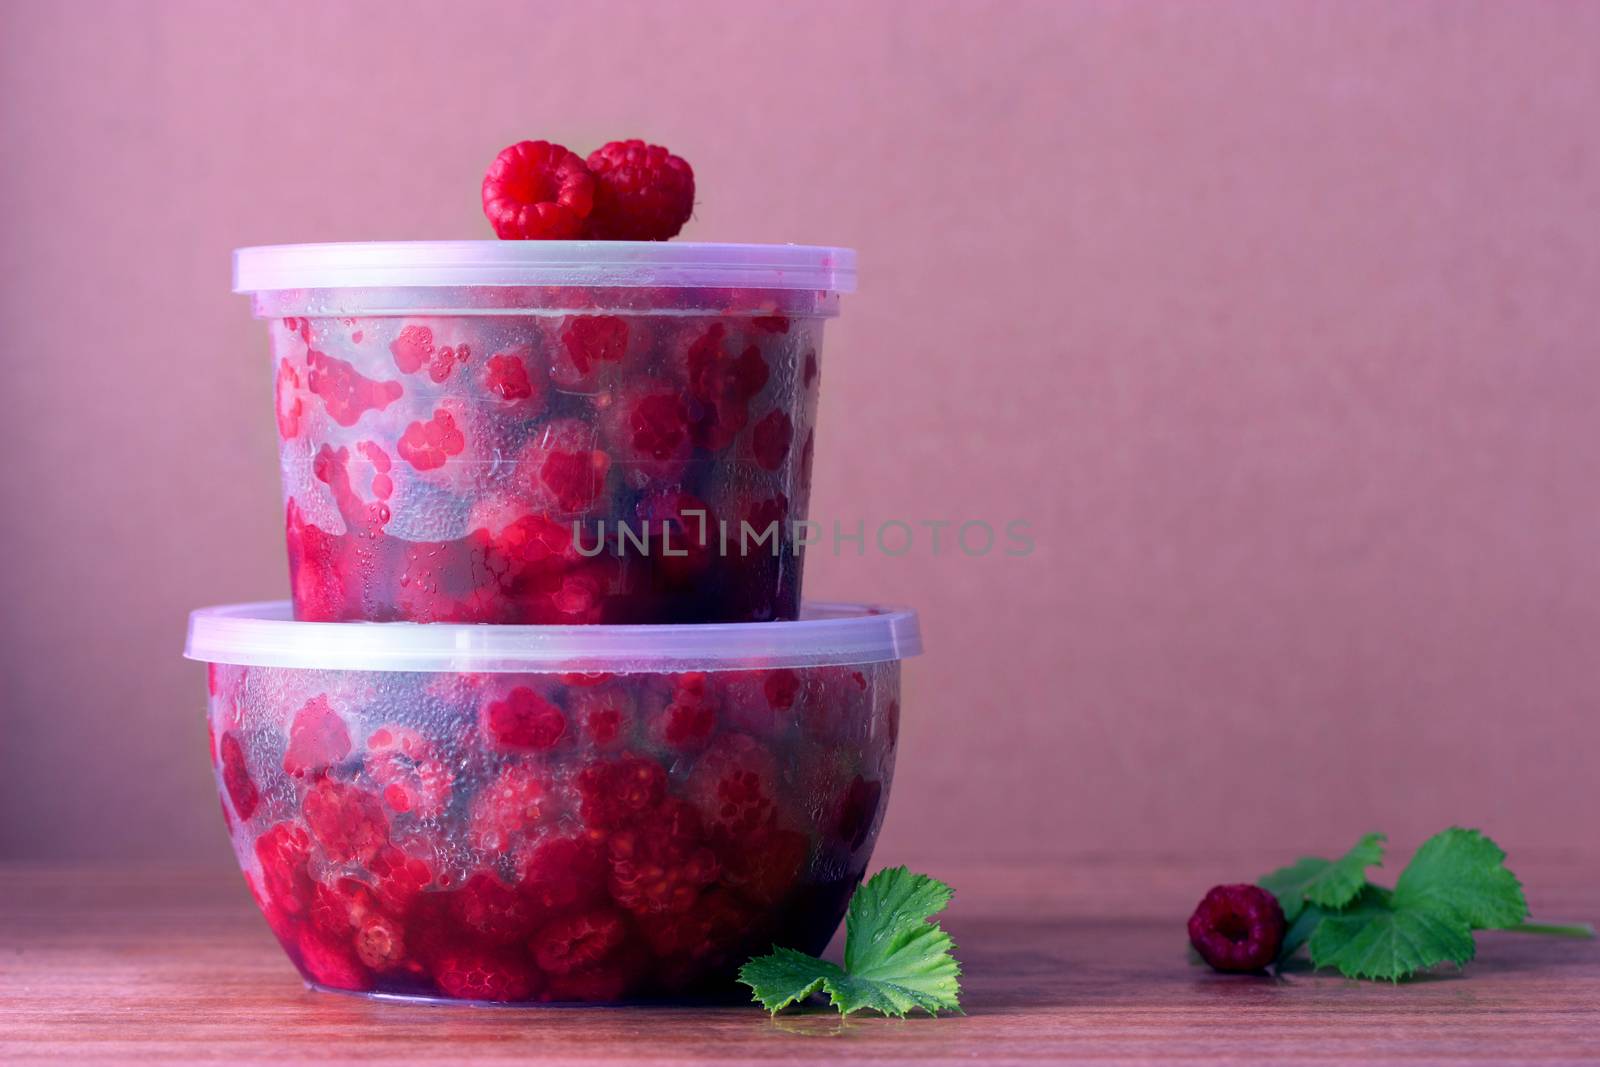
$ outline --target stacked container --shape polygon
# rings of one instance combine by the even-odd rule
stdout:
[[[738,964],[776,943],[817,953],[831,936],[872,849],[892,772],[899,710],[899,660],[920,650],[915,615],[859,605],[800,605],[823,324],[855,281],[852,252],[808,247],[606,242],[455,242],[292,246],[239,250],[234,283],[270,325],[292,601],[201,610],[192,615],[187,655],[210,663],[210,741],[233,845],[259,907],[302,974],[313,986],[383,995],[499,1002],[605,1002],[726,995]]]

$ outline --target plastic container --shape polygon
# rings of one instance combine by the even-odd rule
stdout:
[[[211,751],[233,846],[255,900],[294,964],[313,987],[410,997],[511,1002],[609,1002],[727,996],[738,965],[776,943],[815,954],[827,943],[868,863],[890,787],[897,739],[901,658],[921,651],[915,614],[845,605],[809,605],[804,621],[738,625],[547,627],[299,623],[282,602],[204,609],[191,616],[186,656],[209,662]]]
[[[807,513],[824,320],[837,314],[839,294],[854,288],[854,254],[848,250],[794,246],[529,241],[303,245],[240,249],[235,254],[235,290],[252,294],[255,314],[270,324],[293,602],[300,620],[433,621],[542,624],[735,622],[794,618],[799,607],[804,538],[795,533]]]

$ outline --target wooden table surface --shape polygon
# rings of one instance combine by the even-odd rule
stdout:
[[[1600,1063],[1600,943],[1481,934],[1479,959],[1464,971],[1395,987],[1302,973],[1282,979],[1219,976],[1185,962],[1183,920],[1208,885],[1270,867],[1275,856],[1195,861],[1098,857],[1056,867],[934,864],[927,868],[958,888],[947,922],[966,970],[963,1017],[840,1020],[822,1006],[772,1020],[756,1007],[494,1009],[383,1003],[305,990],[254,911],[236,872],[0,867],[0,1062],[453,1062],[881,1062],[1274,1063]],[[1538,918],[1600,919],[1600,858],[1512,856]]]

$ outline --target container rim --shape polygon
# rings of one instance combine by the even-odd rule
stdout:
[[[786,244],[602,241],[496,241],[415,241],[322,243],[243,247],[233,252],[233,291],[237,293],[346,288],[500,286],[569,286],[614,288],[683,287],[849,292],[856,288],[856,252],[850,248]]]
[[[799,621],[664,625],[502,625],[435,623],[294,622],[289,601],[266,601],[200,608],[189,615],[185,658],[234,665],[360,671],[522,673],[583,672],[639,673],[846,665],[894,661],[922,653],[919,619],[914,611],[875,605],[827,602],[806,602]]]

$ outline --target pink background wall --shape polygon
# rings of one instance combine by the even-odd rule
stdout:
[[[876,597],[921,607],[931,652],[911,669],[903,754],[882,855],[1340,845],[1361,830],[1385,827],[1405,843],[1453,821],[1483,826],[1517,849],[1593,840],[1600,690],[1600,5],[1561,3],[1215,3],[401,4],[8,4],[0,9],[0,258],[4,388],[0,529],[0,849],[7,856],[154,855],[226,861],[200,730],[203,670],[177,658],[186,610],[285,591],[265,333],[228,289],[228,251],[249,242],[488,236],[475,199],[481,170],[504,143],[543,135],[584,151],[613,136],[647,135],[692,160],[703,190],[689,238],[843,243],[860,248],[864,283],[829,338],[814,507],[820,519],[1030,519],[1039,547],[1031,558],[812,558],[812,595]]]

